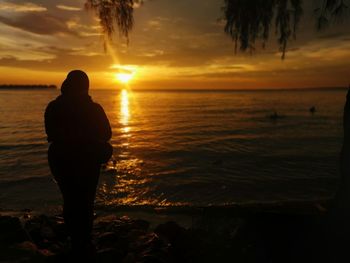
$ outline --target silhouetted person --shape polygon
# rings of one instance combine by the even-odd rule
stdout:
[[[349,88],[344,109],[343,122],[343,144],[340,157],[340,171],[341,177],[339,183],[338,191],[336,197],[336,205],[337,219],[342,222],[337,226],[344,228],[346,227],[350,235],[350,88]]]
[[[343,129],[344,133],[343,144],[340,156],[340,178],[337,193],[330,209],[330,221],[331,225],[330,240],[331,254],[330,252],[331,262],[350,262],[350,252],[349,248],[350,242],[350,86],[349,88],[344,109],[343,122]]]
[[[93,102],[91,98],[88,94],[89,84],[88,76],[82,71],[74,70],[69,73],[63,83],[61,89],[61,95],[47,105],[45,116],[45,126],[47,135],[47,139],[50,144],[48,152],[48,159],[51,171],[59,187],[62,194],[64,203],[63,207],[64,219],[68,232],[71,237],[73,253],[77,256],[82,257],[88,256],[94,251],[91,241],[91,233],[93,221],[93,208],[97,184],[98,182],[101,164],[108,161],[112,154],[112,148],[108,142],[111,137],[111,130],[109,122],[103,109],[99,104]]]
[[[341,153],[341,185],[343,186],[350,186],[350,133],[350,85],[349,87],[344,108],[343,123],[343,130],[344,132],[343,145]],[[347,187],[348,191],[350,189]]]

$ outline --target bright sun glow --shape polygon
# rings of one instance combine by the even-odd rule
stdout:
[[[138,70],[138,67],[135,65],[123,65],[113,64],[111,67],[111,69],[113,69],[117,71],[114,75],[115,79],[121,83],[126,84],[136,77],[136,74]]]
[[[125,84],[126,84],[132,79],[133,75],[133,73],[117,73],[116,76],[117,80]]]

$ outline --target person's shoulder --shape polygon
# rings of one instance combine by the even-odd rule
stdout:
[[[106,114],[103,107],[98,103],[97,102],[93,102],[93,110],[96,115],[97,113],[97,116],[105,116]]]
[[[62,96],[59,96],[53,100],[49,102],[46,108],[48,110],[54,109],[54,108],[58,107],[61,103],[61,99],[60,97]]]
[[[104,111],[103,107],[98,103],[97,102],[93,102],[93,105],[96,110],[100,111]]]

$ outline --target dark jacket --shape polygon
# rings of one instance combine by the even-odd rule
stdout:
[[[87,96],[76,98],[66,97],[62,95],[47,105],[45,113],[45,127],[47,135],[47,140],[50,142],[73,143],[100,142],[106,142],[110,139],[112,134],[110,125],[106,115],[102,107],[98,104],[93,102],[88,94]]]
[[[53,150],[56,156],[61,155],[67,155],[68,152],[72,153],[72,158],[77,156],[91,153],[95,153],[97,157],[103,149],[99,149],[109,141],[112,134],[110,124],[106,115],[102,107],[98,104],[93,102],[89,95],[85,94],[82,96],[77,96],[59,95],[54,101],[50,102],[45,111],[45,126],[48,142],[51,142],[57,148]]]

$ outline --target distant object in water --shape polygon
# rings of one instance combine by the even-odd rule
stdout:
[[[7,85],[0,85],[0,89],[18,90],[23,90],[40,89],[57,89],[57,86],[55,85],[9,85],[5,84]]]
[[[316,108],[317,107],[313,106],[309,109],[309,111],[311,114],[315,114],[316,110]]]
[[[276,120],[281,119],[286,117],[283,115],[278,114],[275,110],[272,114],[268,115],[268,118],[272,120]]]

